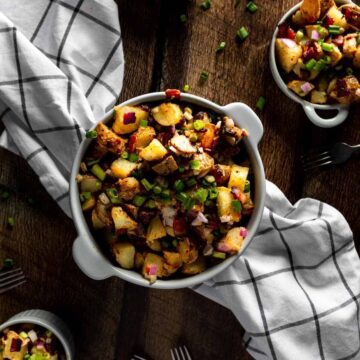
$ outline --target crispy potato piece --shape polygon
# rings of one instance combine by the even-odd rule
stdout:
[[[296,25],[300,27],[306,25],[307,21],[303,16],[303,15],[300,9],[296,11],[296,12],[292,17],[292,22]]]
[[[141,190],[139,181],[136,178],[132,177],[128,177],[123,179],[119,179],[118,181],[119,187],[120,185],[119,197],[127,201],[132,200],[136,194],[138,194]]]
[[[174,172],[178,169],[178,166],[173,156],[169,156],[165,159],[159,163],[152,167],[152,168],[156,173],[166,176]]]
[[[232,203],[234,199],[233,197],[230,189],[225,187],[218,187],[218,194],[217,201],[218,215],[222,223],[231,223],[240,221],[241,217],[241,213],[236,212],[234,208],[233,207]]]
[[[149,225],[147,229],[146,240],[147,245],[153,250],[157,251],[161,251],[161,244],[159,240],[160,239],[168,235],[165,228],[161,221],[159,216],[156,216],[151,220]]]
[[[95,209],[93,209],[91,215],[91,217],[92,225],[95,230],[99,230],[104,228],[106,225],[100,219]]]
[[[91,197],[83,202],[81,208],[82,206],[82,211],[88,211],[92,210],[95,206],[96,205],[96,201],[94,197],[95,196],[91,196]]]
[[[114,255],[116,260],[121,267],[125,269],[131,269],[134,267],[135,247],[134,245],[128,242],[118,242],[112,246],[112,251]]]
[[[116,232],[121,232],[125,230],[128,231],[134,230],[136,229],[138,225],[136,221],[134,221],[120,206],[118,207],[113,207],[111,210],[111,215],[114,222]]]
[[[116,160],[111,164],[111,170],[114,176],[123,179],[129,177],[132,172],[136,169],[138,165],[125,159],[120,158]]]
[[[203,256],[199,256],[197,260],[194,262],[190,264],[184,264],[182,267],[182,273],[188,275],[193,275],[198,274],[206,270],[206,262],[204,257]]]
[[[115,113],[115,119],[114,123],[112,127],[113,131],[118,134],[127,134],[132,132],[138,129],[141,120],[148,120],[148,112],[143,110],[139,107],[133,106],[125,106],[123,107],[119,106],[114,107]],[[126,118],[130,113],[134,113],[135,117],[135,121],[131,123],[126,124]],[[125,121],[124,119],[125,116]]]
[[[177,249],[180,254],[183,263],[189,264],[195,262],[198,257],[198,250],[190,240],[189,238],[183,238],[178,242]]]
[[[309,92],[305,93],[303,91],[301,88],[307,81],[294,80],[290,82],[289,82],[287,86],[289,86],[287,87],[298,95],[302,97],[304,97],[311,91],[316,87],[313,84],[309,83],[310,84],[310,88]]]
[[[11,330],[7,333],[7,340],[5,344],[4,351],[3,349],[2,355],[5,359],[20,360],[24,359],[25,353],[26,353],[28,348],[27,343],[24,342],[17,333]],[[12,341],[14,340],[21,340],[21,346],[19,351],[12,351]]]
[[[98,198],[96,205],[96,212],[98,217],[101,222],[105,224],[106,227],[111,227],[113,223],[110,212],[108,206],[104,205]]]
[[[132,217],[136,219],[138,218],[139,208],[136,206],[132,204],[122,204],[122,206],[126,212],[128,212]]]
[[[355,53],[354,57],[353,62],[354,67],[359,68],[360,68],[360,47],[358,47],[356,52]]]
[[[342,79],[339,79],[336,84],[334,89],[330,92],[330,98],[331,98],[342,104],[351,104],[355,102],[360,102],[360,86],[359,82],[355,76],[349,75]]]
[[[321,0],[303,0],[300,10],[303,17],[305,19],[309,22],[314,22],[320,18],[321,12]]]
[[[333,0],[321,0],[321,16],[322,18],[331,7],[336,6],[335,1]]]
[[[150,126],[146,126],[148,127],[139,127],[137,131],[133,134],[136,138],[135,143],[135,148],[137,149],[141,149],[149,145],[150,143],[154,138],[156,134],[154,128]]]
[[[145,256],[142,271],[143,276],[151,282],[149,283],[153,283],[156,281],[157,277],[163,277],[164,275],[164,260],[161,256],[151,253],[147,253]]]
[[[278,61],[283,70],[287,73],[289,73],[293,70],[297,63],[303,52],[302,47],[292,40],[288,39],[276,39],[275,45],[276,55]]]
[[[154,161],[161,160],[167,153],[167,149],[163,146],[159,140],[155,139],[153,139],[149,145],[141,150],[139,154],[139,156],[143,159],[147,161]]]
[[[313,90],[311,93],[311,102],[317,104],[326,104],[327,102],[327,95],[325,91],[321,91]]]
[[[196,153],[196,148],[192,145],[191,144],[189,139],[184,135],[180,135],[176,133],[171,139],[170,141],[170,145],[174,147],[178,152],[180,155],[187,156],[191,156],[191,155]]]
[[[153,116],[156,122],[163,126],[170,126],[175,125],[180,122],[183,116],[183,113],[180,107],[176,104],[169,102],[165,103],[163,103],[160,105],[156,107],[151,110]]]
[[[322,32],[318,31],[318,25],[306,25],[305,28],[306,34],[309,39],[311,39],[313,31],[315,31],[319,33],[321,39],[323,39],[327,38],[329,34],[328,30],[324,27],[322,27]]]
[[[352,33],[350,34],[349,34],[344,37],[343,52],[344,56],[348,58],[353,58],[357,50],[357,40],[358,36],[356,33]]]
[[[167,264],[174,266],[179,267],[182,265],[182,259],[180,253],[176,252],[164,251],[163,254],[165,260]]]
[[[232,228],[220,241],[217,246],[217,250],[227,253],[231,254],[235,254],[239,252],[242,246],[243,245],[244,239],[240,234],[241,228],[237,227],[236,228]]]
[[[342,12],[340,11],[336,5],[335,5],[331,7],[326,14],[326,15],[334,20],[334,25],[336,25],[345,29],[345,30],[348,28],[348,24],[346,19]]]
[[[235,165],[235,164],[231,166],[231,172],[229,181],[228,186],[230,188],[234,187],[238,188],[241,192],[244,192],[245,187],[245,183],[247,179],[249,171],[249,169],[250,168],[237,165]]]
[[[334,43],[333,46],[334,44],[333,51],[329,53],[329,55],[331,59],[331,66],[335,67],[338,63],[343,57],[343,55],[341,51],[339,49]]]
[[[210,123],[206,123],[205,125],[205,129],[206,131],[201,138],[201,146],[205,149],[212,149],[213,146],[216,139],[216,127],[214,124]]]
[[[100,146],[101,146],[105,148],[109,151],[116,154],[120,155],[124,149],[127,142],[128,141],[124,139],[119,136],[109,129],[105,124],[101,123],[99,123],[96,128],[97,134],[97,140]]]
[[[203,177],[213,168],[214,164],[214,159],[208,154],[204,152],[202,153],[196,154],[193,156],[193,160],[199,161],[200,165],[198,168],[193,170],[194,175],[199,177]]]
[[[134,263],[136,269],[141,269],[143,267],[144,261],[144,257],[141,253],[137,252],[136,252],[135,256]]]

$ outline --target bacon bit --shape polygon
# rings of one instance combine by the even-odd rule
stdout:
[[[326,15],[323,21],[323,23],[325,27],[329,27],[329,26],[334,24],[334,22],[335,22],[333,18],[332,18],[327,15]]]
[[[174,218],[173,227],[175,235],[178,236],[185,235],[187,230],[187,224],[186,219],[183,215],[183,217],[176,217]]]
[[[167,89],[165,92],[166,98],[171,99],[180,99],[181,95],[181,94],[180,90],[176,89]]]
[[[351,20],[352,16],[351,10],[349,8],[345,8],[345,12],[344,13],[346,20]]]
[[[296,38],[296,34],[294,30],[289,27],[287,33],[287,37],[292,40],[294,40]]]
[[[134,152],[136,150],[135,145],[136,141],[136,137],[135,135],[131,135],[129,139],[128,147],[130,152]]]
[[[317,20],[316,19],[314,16],[310,16],[309,18],[309,22],[312,23],[313,23]]]
[[[289,24],[285,23],[278,25],[278,37],[281,38],[286,38],[288,34]]]
[[[127,112],[129,113],[125,113],[123,117],[123,121],[124,125],[126,125],[131,124],[136,122],[136,116],[135,112]]]
[[[246,198],[245,194],[241,192],[238,188],[234,187],[231,188],[231,193],[232,193],[235,199],[239,200],[242,204],[246,202]]]
[[[242,227],[240,229],[240,236],[244,238],[248,235],[248,232],[246,228]]]
[[[22,340],[20,339],[12,339],[12,341],[10,347],[10,352],[19,352],[21,349],[22,344]]]

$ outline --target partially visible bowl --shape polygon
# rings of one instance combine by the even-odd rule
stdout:
[[[277,64],[275,52],[275,43],[278,33],[278,25],[273,35],[270,47],[270,67],[274,80],[283,93],[291,99],[301,105],[310,121],[317,126],[324,128],[331,128],[339,125],[345,121],[349,114],[349,106],[347,105],[336,104],[332,105],[321,105],[312,103],[299,97],[288,88],[281,75]],[[287,21],[300,7],[301,2],[290,9],[281,19],[278,24],[279,25]],[[328,118],[323,117],[316,111],[318,110],[328,112],[338,111],[335,116]],[[353,4],[353,2],[349,0],[335,1],[339,4]]]
[[[220,106],[212,102],[197,96],[189,94],[181,94],[181,101],[198,105],[203,108],[207,108],[217,113],[228,115],[235,123],[249,132],[249,136],[245,141],[245,146],[249,156],[255,179],[255,209],[247,227],[248,233],[243,247],[239,253],[197,275],[180,279],[158,280],[152,284],[135,271],[123,269],[113,265],[109,259],[102,253],[90,231],[83,214],[79,197],[78,185],[75,179],[79,172],[80,164],[91,141],[87,138],[83,141],[75,158],[70,179],[70,198],[73,218],[78,234],[73,246],[73,256],[80,269],[89,277],[96,280],[100,280],[115,276],[141,286],[162,289],[171,289],[191,287],[211,279],[232,264],[243,253],[255,234],[261,220],[265,201],[265,176],[262,162],[257,147],[263,133],[263,127],[257,115],[247,106],[241,103],[234,103],[224,106]],[[165,91],[138,96],[125,102],[120,105],[134,105],[159,101],[166,99]],[[108,123],[113,117],[113,109],[98,121]]]
[[[38,325],[52,332],[60,342],[62,344],[67,360],[74,360],[75,356],[74,343],[73,338],[69,330],[63,321],[58,317],[52,313],[42,310],[28,310],[17,314],[13,316],[6,322],[0,325],[0,332],[6,329],[16,325],[25,324],[31,324]]]

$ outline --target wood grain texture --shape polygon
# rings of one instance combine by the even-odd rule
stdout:
[[[199,6],[201,1],[187,0],[117,0],[125,53],[126,70],[121,101],[143,93],[173,87],[181,88],[188,83],[192,92],[223,104],[240,100],[254,108],[259,95],[264,95],[267,100],[266,110],[259,114],[264,124],[265,132],[260,148],[268,179],[276,183],[293,202],[307,195],[328,202],[342,212],[352,226],[358,250],[360,246],[360,235],[358,195],[360,191],[358,157],[340,167],[322,171],[317,174],[303,175],[299,161],[302,152],[322,144],[343,141],[360,144],[359,108],[353,110],[350,118],[343,126],[330,130],[316,128],[306,118],[301,108],[282,94],[273,81],[268,65],[268,50],[270,38],[278,20],[285,11],[295,4],[296,0],[260,1],[258,13],[252,15],[244,11],[247,2],[243,0],[235,10],[233,0],[213,1],[210,11],[203,12]],[[14,190],[10,199],[0,202],[0,260],[10,256],[23,268],[28,278],[27,284],[1,297],[0,323],[19,311],[35,307],[54,311],[67,321],[76,336],[77,359],[128,360],[133,352],[144,353],[154,360],[170,360],[169,348],[186,343],[195,359],[212,360],[246,360],[251,358],[241,344],[243,331],[239,323],[229,311],[189,290],[164,291],[143,289],[116,279],[99,282],[90,280],[80,271],[72,260],[71,247],[76,234],[72,223],[49,197],[26,162],[4,150],[0,150],[0,183]],[[237,42],[235,34],[242,25],[250,29],[250,37],[242,44]],[[7,216],[16,216],[17,223],[13,230],[6,227]],[[209,71],[209,79],[201,84],[199,77],[201,70]],[[215,54],[220,41],[226,41],[227,45],[223,53]],[[180,14],[186,14],[189,20],[184,24],[179,21]],[[29,205],[26,199],[30,196],[36,200],[36,205]]]

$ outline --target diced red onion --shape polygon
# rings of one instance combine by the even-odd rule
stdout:
[[[22,340],[20,339],[12,339],[12,341],[10,347],[10,352],[19,352],[21,349],[22,344]]]
[[[301,84],[301,90],[306,94],[311,91],[311,84],[309,82],[305,82],[302,86]]]
[[[136,122],[136,116],[135,112],[127,112],[129,113],[125,113],[123,117],[123,121],[124,125],[126,125],[131,124]]]
[[[283,38],[281,39],[284,44],[289,48],[291,49],[295,47],[296,45],[296,44],[293,40],[285,38]]]
[[[217,247],[217,251],[218,250],[222,252],[225,252],[226,253],[230,251],[230,247],[224,242],[219,242]]]
[[[344,37],[341,35],[336,36],[333,40],[332,40],[334,44],[336,44],[338,46],[342,46],[344,43]]]
[[[244,238],[248,235],[248,232],[246,228],[242,227],[240,229],[240,236]]]
[[[200,212],[196,215],[198,216],[192,221],[191,225],[194,226],[199,226],[205,223],[208,223],[208,220],[202,212]]]
[[[311,34],[311,39],[314,40],[318,40],[320,39],[320,35],[318,31],[317,30],[313,30]]]
[[[151,264],[147,267],[147,271],[148,275],[156,275],[158,270],[158,268],[157,264]]]
[[[33,330],[31,330],[28,332],[28,336],[32,342],[33,344],[38,338],[37,333]]]

